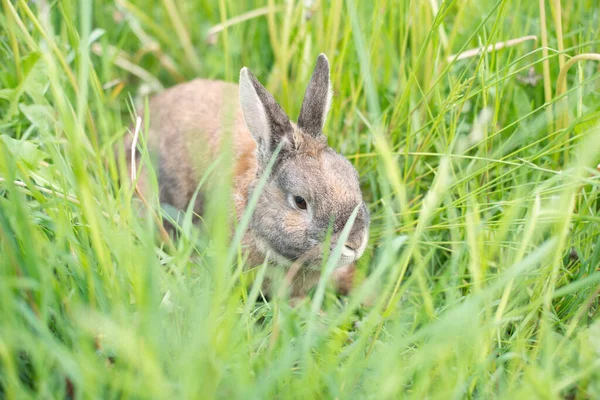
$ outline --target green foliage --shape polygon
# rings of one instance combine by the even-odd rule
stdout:
[[[560,57],[593,52],[600,43],[600,22],[595,0],[563,1],[561,31],[556,23],[557,1],[546,4],[549,56],[543,57],[539,2],[519,0],[343,1],[215,0],[1,1],[0,57],[0,397],[5,398],[251,398],[600,398],[600,174],[600,70],[597,62],[580,62],[567,73],[567,108],[553,92],[545,103],[543,63],[548,60],[552,92],[556,88]],[[241,67],[248,65],[295,119],[317,54],[324,51],[331,61],[334,99],[325,131],[332,146],[349,157],[359,171],[372,215],[370,246],[359,263],[360,282],[350,297],[339,298],[322,284],[315,295],[293,309],[284,297],[263,302],[257,286],[264,278],[264,266],[244,271],[237,241],[231,246],[219,217],[228,215],[227,201],[219,201],[200,228],[192,226],[189,212],[172,250],[160,244],[151,213],[166,213],[150,198],[150,209],[140,206],[130,186],[121,184],[113,149],[132,123],[132,103],[139,105],[151,93],[198,76],[235,81]],[[531,35],[539,38],[458,60],[457,53]],[[227,199],[228,188],[222,187],[214,198]],[[568,125],[558,122],[568,112]]]

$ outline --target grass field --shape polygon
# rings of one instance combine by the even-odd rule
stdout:
[[[434,0],[189,0],[1,0],[0,28],[0,398],[233,398],[600,399],[600,55],[600,9],[596,0]],[[240,67],[249,66],[295,120],[316,56],[324,51],[331,61],[334,99],[325,129],[330,145],[347,156],[357,168],[372,218],[369,246],[359,263],[358,288],[348,297],[339,297],[323,284],[303,303],[293,309],[284,297],[262,302],[257,289],[265,268],[244,271],[238,244],[228,242],[227,229],[220,221],[230,210],[226,201],[214,201],[201,231],[184,220],[179,241],[161,245],[153,217],[163,212],[152,197],[141,219],[131,186],[119,185],[118,165],[112,157],[113,145],[130,131],[133,104],[143,104],[145,96],[198,76],[237,82]]]

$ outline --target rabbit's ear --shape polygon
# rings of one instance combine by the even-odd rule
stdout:
[[[260,83],[248,68],[245,67],[241,69],[239,85],[241,106],[246,124],[257,145],[258,151],[258,162],[261,167],[265,166],[281,141],[285,141],[283,145],[282,151],[288,150],[294,148],[293,137],[293,128],[288,117],[273,97]]]
[[[322,131],[331,102],[332,92],[330,81],[329,63],[327,58],[322,52],[318,57],[310,82],[307,88],[298,120],[298,127],[313,137],[317,137],[321,135]]]

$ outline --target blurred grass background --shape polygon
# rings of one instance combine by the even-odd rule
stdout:
[[[596,1],[454,0],[312,0],[114,0],[1,0],[0,51],[0,398],[522,398],[591,399],[600,397],[600,220],[599,181],[600,145],[600,63],[592,61],[600,43],[600,10]],[[232,263],[226,232],[212,217],[205,234],[185,222],[172,250],[159,245],[152,219],[138,217],[131,187],[119,183],[113,148],[132,124],[132,106],[164,88],[199,76],[236,82],[241,66],[249,66],[295,120],[315,59],[324,51],[332,64],[333,104],[325,130],[331,144],[357,166],[372,216],[370,245],[359,264],[361,286],[348,298],[338,298],[329,290],[292,309],[284,298],[263,303],[253,282],[262,278],[264,268],[242,273],[242,260]],[[465,51],[497,45],[496,52]],[[574,59],[563,83],[558,78]],[[225,204],[214,215],[227,215]]]

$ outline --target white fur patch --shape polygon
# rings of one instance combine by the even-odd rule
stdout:
[[[324,127],[327,116],[331,106],[333,94],[333,90],[331,82],[330,72],[329,61],[327,57],[324,53],[319,54],[320,57],[324,57],[327,62],[328,67],[327,72],[328,76],[327,77],[328,85],[327,94],[327,98],[324,110],[322,124],[322,128]]]
[[[330,79],[328,79],[329,83],[328,88],[327,99],[323,115],[322,128],[325,126],[325,121],[326,123],[327,116],[331,107],[332,100],[333,94],[333,90]]]
[[[369,233],[368,229],[365,229],[365,233],[363,239],[363,240],[359,248],[357,249],[356,254],[356,259],[360,258],[364,252],[368,243]]]

